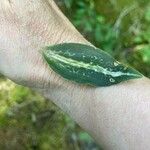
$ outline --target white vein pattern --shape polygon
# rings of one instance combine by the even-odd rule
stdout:
[[[105,75],[109,75],[113,77],[128,76],[138,77],[139,76],[138,74],[130,73],[129,72],[125,73],[120,71],[116,71],[116,72],[108,70],[108,68],[105,68],[101,66],[97,65],[92,65],[92,63],[89,64],[81,61],[74,60],[70,58],[67,58],[54,52],[55,51],[51,51],[50,49],[45,51],[46,56],[53,60],[54,61],[59,61],[66,64],[70,66],[73,66],[79,68],[84,68],[88,70],[91,70],[97,72],[103,73]],[[117,62],[114,62],[114,66],[115,66]]]

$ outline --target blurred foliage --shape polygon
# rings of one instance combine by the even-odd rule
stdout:
[[[83,149],[90,149],[94,147],[97,149],[96,145],[88,134],[84,132],[66,115],[62,112],[53,104],[48,100],[46,100],[36,93],[24,87],[16,85],[9,80],[5,80],[0,82],[0,96],[1,100],[0,101],[0,149],[7,150],[11,149],[12,150],[48,150],[52,149],[60,150],[64,149],[65,150],[72,150],[77,149],[77,150],[81,147]]]
[[[77,125],[71,119],[52,103],[48,100],[45,99],[36,93],[26,88],[16,85],[10,81],[1,76],[0,77],[0,149],[7,150],[11,149],[12,150],[98,150],[100,149],[95,143],[93,139]],[[148,77],[150,77],[150,30],[149,26],[150,22],[150,2],[147,0],[107,0],[109,1],[101,0],[57,0],[57,2],[60,7],[67,16],[80,32],[90,41],[98,47],[108,52],[122,62],[132,65]]]
[[[65,6],[64,12],[70,19],[74,24],[79,31],[91,42],[98,47],[106,51],[121,61],[128,64],[129,63],[140,71],[149,78],[150,76],[150,71],[149,67],[150,63],[150,49],[149,51],[150,45],[150,30],[149,26],[150,22],[150,2],[147,0],[107,0],[109,1],[101,0],[64,0]]]

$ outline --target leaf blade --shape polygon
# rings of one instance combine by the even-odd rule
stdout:
[[[44,49],[43,55],[45,59],[49,65],[53,70],[64,78],[74,81],[79,83],[92,85],[95,86],[108,86],[132,79],[140,78],[143,76],[139,72],[134,69],[130,67],[128,67],[116,61],[115,59],[105,52],[97,48],[95,48],[91,46],[86,45],[77,43],[65,43],[56,45],[52,46],[49,46]]]

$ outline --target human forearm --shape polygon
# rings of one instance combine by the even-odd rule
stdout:
[[[66,112],[84,129],[89,133],[96,139],[98,143],[104,147],[104,149],[113,150],[141,150],[150,148],[149,142],[150,136],[150,116],[149,118],[150,110],[150,99],[149,101],[150,93],[149,94],[150,86],[150,81],[144,78],[143,79],[128,81],[130,82],[125,82],[114,86],[102,88],[89,88],[75,85],[73,86],[65,86],[65,84],[59,87],[52,89],[48,89],[42,93],[46,96],[46,97],[50,99],[59,106],[62,110]]]
[[[150,110],[149,99],[150,81],[144,78],[121,83],[113,86],[103,88],[89,87],[70,82],[62,78],[50,69],[44,60],[40,52],[39,51],[46,46],[66,42],[71,42],[89,44],[77,30],[73,26],[59,10],[52,0],[14,0],[11,2],[6,0],[0,2],[0,46],[0,72],[17,83],[31,87],[38,91],[58,105],[61,109],[69,114],[76,122],[96,139],[100,145],[109,150],[144,149],[149,149],[150,130],[149,129],[150,119],[148,115]]]
[[[133,80],[119,84],[118,85],[106,88],[98,88],[95,94],[96,96],[94,105],[95,119],[95,123],[93,127],[94,137],[97,137],[98,141],[104,144],[104,148],[112,150],[139,150],[150,149],[150,115],[149,117],[150,111],[150,80],[143,78],[138,80]]]

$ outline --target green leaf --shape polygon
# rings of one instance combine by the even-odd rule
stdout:
[[[141,78],[142,76],[139,72],[130,67],[128,67],[116,61],[115,59],[105,52],[97,48],[95,48],[91,46],[86,45],[77,43],[62,43],[64,44],[60,44],[46,47],[43,52],[43,55],[45,59],[51,68],[57,73],[63,77],[69,80],[84,84],[87,84],[95,86],[108,86],[119,83],[126,80],[138,78]]]

